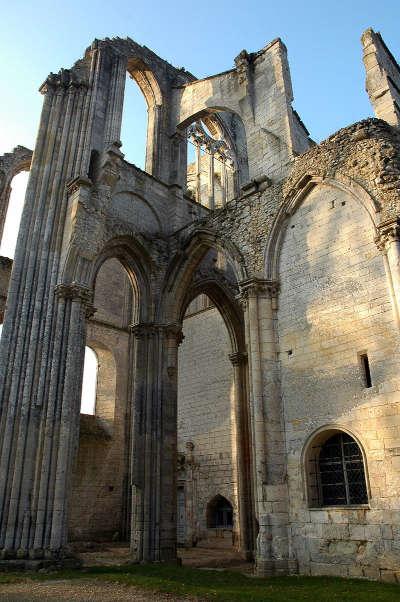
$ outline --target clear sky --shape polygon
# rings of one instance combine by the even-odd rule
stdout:
[[[199,78],[233,68],[235,56],[242,50],[257,51],[274,38],[281,37],[287,47],[294,92],[294,105],[315,140],[320,141],[338,129],[372,114],[368,98],[364,89],[364,73],[360,41],[361,33],[369,27],[381,32],[392,53],[400,60],[400,0],[285,0],[203,0],[199,1],[165,0],[97,2],[90,0],[13,0],[2,5],[0,27],[0,69],[1,77],[0,112],[0,155],[21,144],[33,149],[42,103],[38,88],[50,72],[69,67],[79,58],[94,38],[129,36],[141,44],[145,45],[176,66],[183,66]],[[123,136],[123,150],[129,160],[143,167],[146,121],[146,108],[141,94],[133,82],[129,82],[129,93],[125,105]],[[17,199],[6,230],[12,234],[3,238],[1,254],[12,256],[18,222],[26,176],[22,176],[14,182],[13,196]],[[83,390],[84,410],[89,412],[97,368],[88,366]]]
[[[170,0],[96,2],[92,0],[13,0],[2,5],[0,29],[0,70],[2,82],[0,100],[0,153],[10,151],[17,143],[33,148],[42,102],[38,88],[49,72],[70,67],[94,38],[128,36],[147,46],[176,66],[183,66],[200,78],[234,67],[233,59],[241,50],[256,51],[276,37],[281,37],[287,46],[294,91],[294,105],[315,140],[323,139],[338,129],[371,114],[371,108],[365,90],[360,40],[361,32],[370,26],[381,33],[394,55],[400,58],[400,0],[288,0],[280,2],[275,0],[208,0],[194,1]],[[145,130],[145,103],[135,89],[127,109],[126,121],[130,123],[128,140],[123,139],[128,159],[143,165]]]

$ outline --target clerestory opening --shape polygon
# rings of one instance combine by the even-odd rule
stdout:
[[[215,125],[211,119],[204,118],[193,122],[187,130],[187,175],[186,186],[188,196],[197,202],[211,209],[219,208],[224,206],[237,195],[237,162],[235,153],[230,142],[224,134],[223,130]]]
[[[121,150],[124,154],[127,161],[134,164],[144,171],[146,167],[146,150],[148,119],[146,102],[142,92],[130,74],[126,73],[125,92],[123,109],[121,127],[121,138],[122,146]]]
[[[122,115],[121,132],[122,151],[125,155],[125,159],[152,175],[159,175],[158,157],[160,152],[160,142],[159,138],[162,103],[161,91],[154,75],[144,62],[139,59],[133,58],[128,60],[125,87],[123,111]]]

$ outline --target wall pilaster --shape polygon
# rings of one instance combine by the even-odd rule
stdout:
[[[246,327],[246,338],[249,360],[249,382],[251,427],[254,469],[253,474],[254,481],[255,511],[258,522],[258,531],[256,551],[256,571],[260,575],[286,574],[293,570],[289,558],[288,523],[288,494],[286,480],[286,468],[284,434],[280,390],[278,354],[275,319],[278,295],[278,282],[257,278],[253,278],[240,283],[241,292],[240,297],[244,307]]]
[[[381,224],[378,228],[378,235],[375,240],[380,251],[382,252],[388,284],[395,320],[398,328],[400,329],[400,223],[398,218]]]

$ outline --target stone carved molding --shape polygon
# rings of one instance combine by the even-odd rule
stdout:
[[[240,296],[246,299],[250,297],[265,296],[272,298],[276,298],[279,293],[279,285],[278,281],[274,280],[270,280],[254,277],[239,283],[240,291]]]
[[[395,218],[397,219],[387,221],[383,223],[378,226],[378,234],[375,238],[375,242],[377,246],[380,251],[385,252],[390,244],[400,241],[400,218]]]
[[[114,142],[109,148],[105,150],[100,159],[98,182],[101,185],[106,186],[113,190],[120,177],[120,171],[122,160],[124,156],[120,150],[121,144],[120,142]]]
[[[56,74],[52,72],[50,73],[42,85],[39,90],[42,94],[53,93],[61,89],[71,89],[88,88],[88,83],[86,77],[82,77],[82,70],[76,68],[72,69],[62,69]]]
[[[92,185],[92,181],[88,178],[84,176],[79,176],[69,180],[66,184],[67,192],[69,196],[80,190],[82,188],[86,188],[90,189]]]
[[[238,352],[240,351],[232,353],[228,356],[233,366],[237,366],[244,365],[247,363],[248,359],[248,354],[244,352]]]
[[[243,311],[246,311],[248,307],[248,302],[249,298],[266,297],[271,299],[273,309],[277,309],[277,301],[279,293],[279,283],[275,280],[270,280],[254,277],[239,283],[240,292],[236,297],[237,301],[241,304]]]
[[[177,324],[159,324],[152,322],[143,322],[130,325],[130,330],[135,338],[142,339],[146,337],[153,337],[159,334],[163,335],[166,338],[174,338],[178,347],[183,342],[184,338],[181,325]]]

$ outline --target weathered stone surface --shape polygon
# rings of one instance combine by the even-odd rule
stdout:
[[[183,69],[176,68],[128,38],[96,40],[73,67],[48,76],[41,89],[45,99],[14,262],[0,260],[0,319],[7,301],[0,350],[0,567],[69,563],[71,540],[129,539],[133,561],[168,561],[176,558],[177,529],[179,544],[192,545],[211,534],[234,544],[247,558],[255,557],[258,574],[326,574],[397,580],[400,573],[400,416],[399,412],[400,244],[400,136],[396,120],[398,68],[379,36],[368,30],[363,38],[368,90],[379,119],[368,119],[344,128],[316,146],[291,105],[293,99],[285,46],[278,38],[256,53],[241,52],[230,71],[199,80]],[[120,137],[126,71],[137,82],[147,100],[149,116],[145,172],[125,160]],[[0,232],[7,212],[12,176],[31,165],[32,152],[20,147],[0,159]],[[330,504],[322,481],[320,451],[339,434],[343,487]],[[96,352],[98,365],[95,414],[79,416],[85,343]],[[210,527],[207,514],[218,495],[232,504],[233,526]],[[352,469],[361,484],[360,504],[353,503]],[[187,135],[195,148],[195,161],[187,165]],[[345,441],[352,449],[352,461],[345,460]]]

